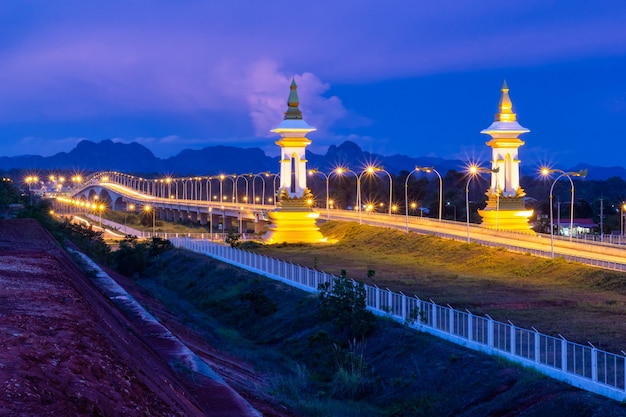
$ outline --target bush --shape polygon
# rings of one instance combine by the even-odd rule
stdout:
[[[372,333],[375,327],[375,317],[366,307],[366,291],[363,283],[353,281],[344,277],[333,279],[332,289],[329,283],[324,283],[319,285],[320,315],[323,320],[331,322],[336,325],[340,333],[346,334],[347,340],[355,339],[360,340]]]

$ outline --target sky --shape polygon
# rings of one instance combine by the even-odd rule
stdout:
[[[80,140],[139,142],[163,159],[184,150],[219,145],[262,148],[268,155],[278,155],[277,135],[270,131],[282,121],[292,77],[296,80],[304,119],[318,130],[309,134],[311,151],[324,154],[328,146],[351,140],[369,152],[385,155],[431,156],[488,163],[491,154],[480,131],[493,123],[504,79],[520,124],[532,131],[521,137],[525,142],[519,153],[523,164],[545,163],[565,168],[580,163],[604,166],[626,166],[626,4],[623,0],[572,1],[558,0],[492,1],[440,0],[436,2],[360,0],[274,1],[114,0],[90,3],[83,0],[1,0],[0,5],[0,156],[35,154],[46,156],[71,151]]]

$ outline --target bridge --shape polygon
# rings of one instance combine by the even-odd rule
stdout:
[[[80,188],[74,190],[72,199],[66,202],[76,212],[103,207],[115,210],[127,210],[131,204],[138,208],[149,206],[156,218],[168,221],[189,221],[208,226],[209,230],[219,230],[225,232],[236,230],[241,233],[260,232],[268,223],[267,212],[275,208],[278,175],[271,173],[177,178],[146,179],[119,172],[99,172],[86,179]],[[556,256],[587,264],[626,272],[626,247],[597,242],[584,242],[551,235],[533,235],[495,230],[464,222],[441,220],[415,216],[327,208],[320,210],[320,219],[357,222],[373,226],[399,229],[411,232],[436,235],[445,238],[470,242],[546,257]]]

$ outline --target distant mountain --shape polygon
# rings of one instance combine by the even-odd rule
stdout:
[[[164,161],[164,165],[168,172],[178,173],[185,175],[198,175],[224,173],[256,173],[268,171],[276,172],[279,166],[277,158],[268,157],[260,148],[240,148],[228,146],[216,146],[212,147],[208,147],[198,150],[184,150],[175,156],[169,158]]]
[[[17,169],[48,170],[52,169],[86,171],[117,170],[127,172],[157,172],[163,170],[163,161],[155,156],[152,152],[142,145],[135,143],[126,144],[105,140],[98,143],[83,140],[69,153],[64,152],[48,157],[29,155],[13,157],[0,157],[0,169]]]
[[[68,153],[62,152],[50,157],[27,155],[12,157],[0,157],[0,170],[9,170],[13,169],[94,171],[109,170],[148,175],[160,175],[164,174],[180,176],[195,175],[211,175],[221,173],[242,173],[279,172],[279,158],[267,156],[260,148],[241,148],[229,146],[214,146],[196,150],[185,149],[175,156],[165,159],[158,158],[147,148],[137,143],[117,143],[110,140],[105,140],[98,143],[84,140]],[[450,169],[462,171],[467,163],[463,161],[429,157],[411,157],[404,155],[384,156],[363,151],[359,145],[349,140],[339,145],[331,145],[324,156],[306,151],[307,166],[328,173],[338,166],[344,166],[356,171],[371,163],[382,167],[393,175],[412,170],[415,166],[434,167],[443,177]],[[611,177],[620,177],[626,180],[626,169],[622,167],[600,167],[580,164],[565,171],[588,170],[587,180],[605,180]],[[536,176],[536,173],[522,166],[522,175]]]

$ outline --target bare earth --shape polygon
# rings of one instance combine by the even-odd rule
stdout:
[[[91,416],[95,415],[110,416],[248,416],[261,415],[281,417],[294,415],[274,405],[255,390],[262,383],[249,366],[215,350],[188,330],[172,321],[170,331],[177,335],[231,385],[237,386],[241,396],[229,389],[215,390],[215,381],[174,372],[139,328],[94,288],[90,280],[81,273],[62,249],[58,247],[50,235],[32,219],[0,220],[0,416]]]

